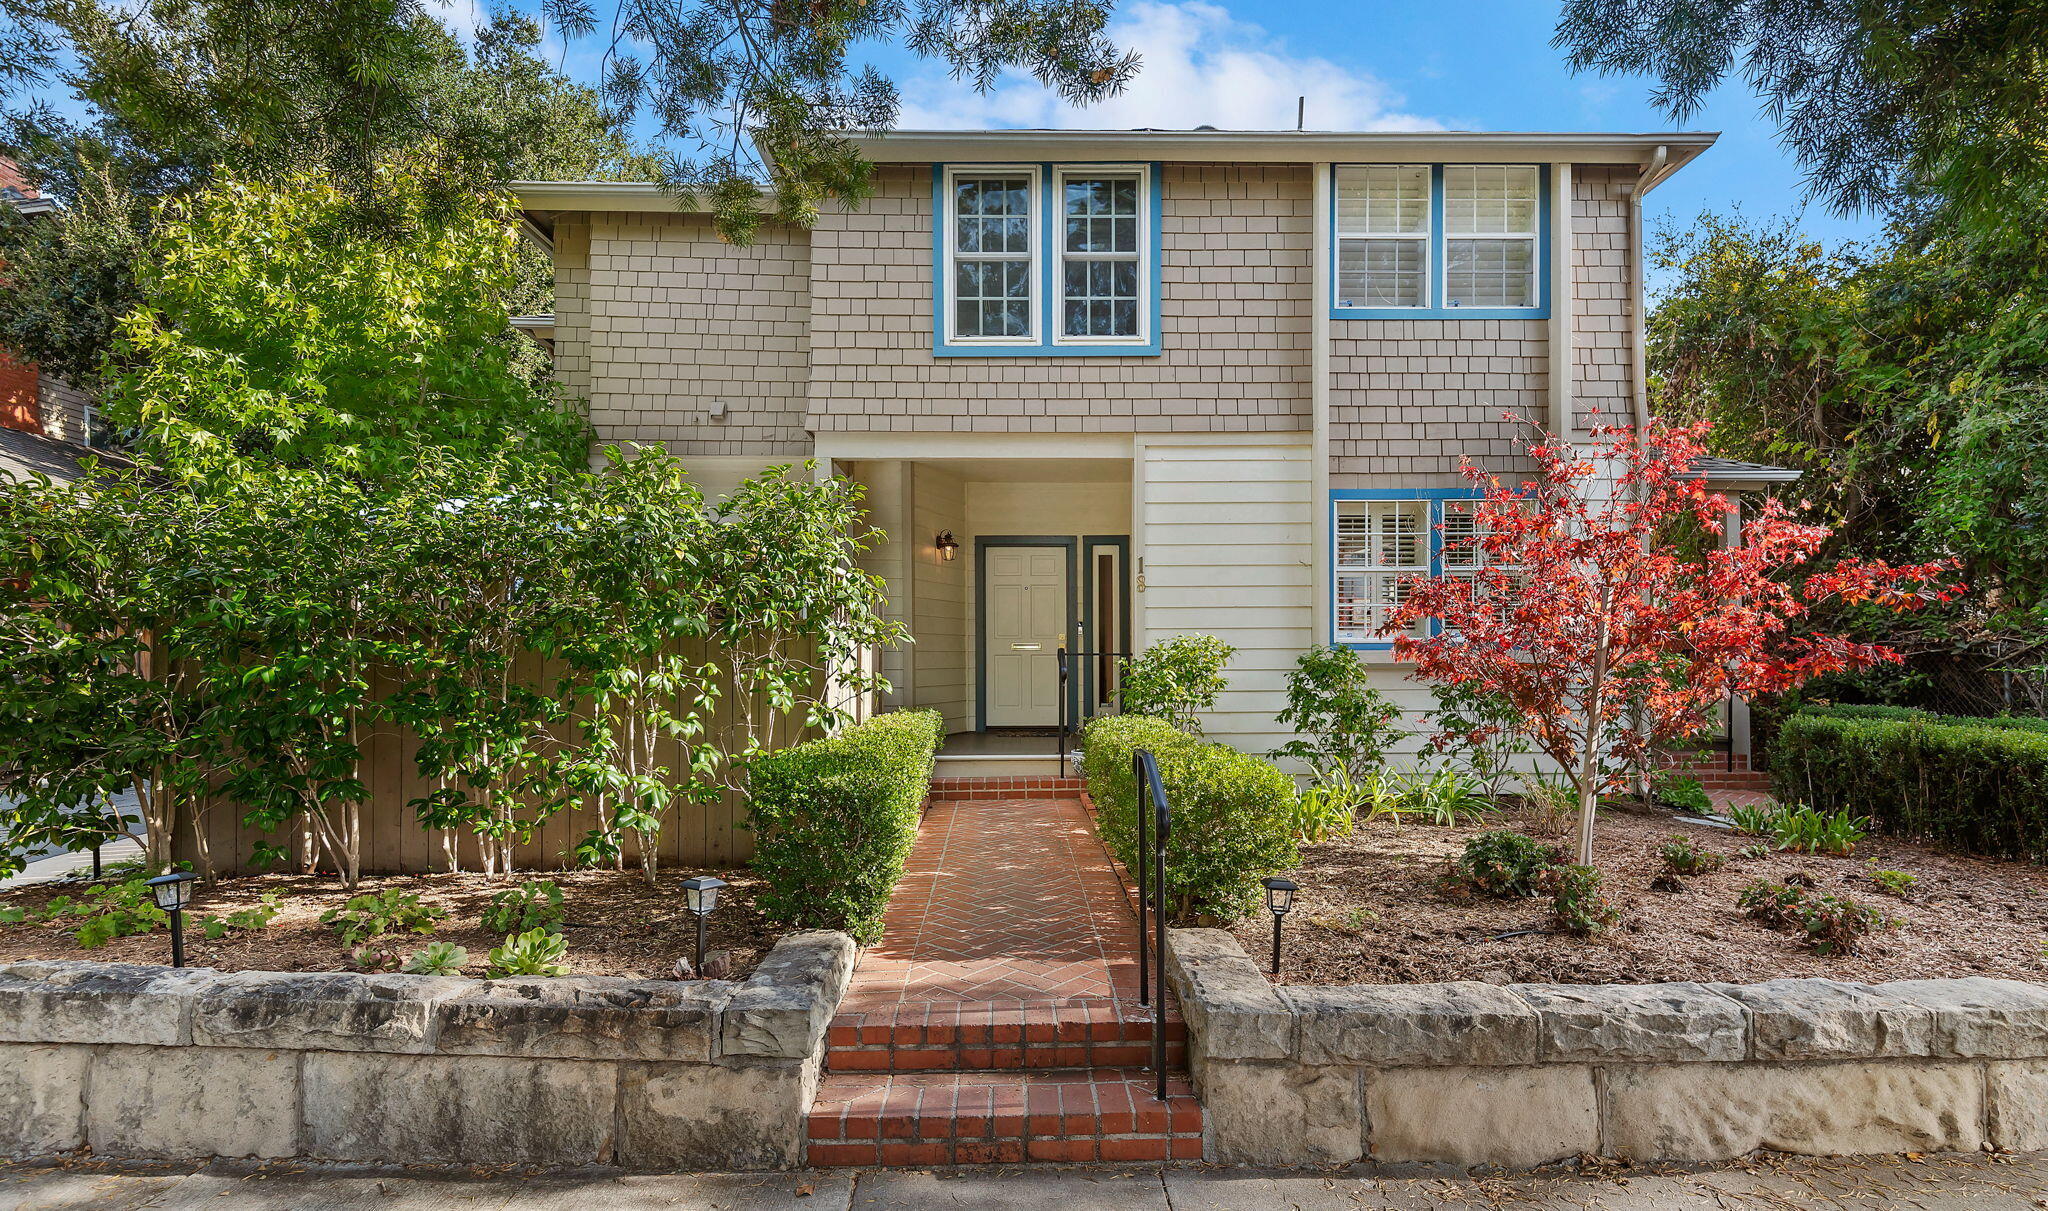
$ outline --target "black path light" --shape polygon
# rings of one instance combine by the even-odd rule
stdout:
[[[701,977],[704,968],[707,922],[708,916],[716,909],[719,890],[729,885],[725,881],[714,876],[695,876],[682,882],[687,909],[696,917],[695,971]]]
[[[1267,906],[1273,917],[1273,941],[1272,974],[1276,976],[1281,973],[1282,918],[1292,909],[1294,897],[1298,887],[1297,883],[1282,877],[1267,877],[1261,881],[1266,890]]]
[[[196,875],[186,870],[156,877],[146,881],[156,905],[169,914],[172,945],[172,967],[184,967],[182,914],[189,901]]]

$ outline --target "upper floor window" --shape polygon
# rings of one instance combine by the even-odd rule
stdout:
[[[1337,167],[1334,173],[1333,314],[1336,318],[1511,317],[1543,318],[1548,308],[1545,225],[1548,217],[1547,168],[1537,165],[1358,165]]]
[[[935,280],[935,352],[945,355],[1157,353],[1159,195],[1153,166],[1038,165],[1001,167],[948,167],[939,180],[940,259]]]

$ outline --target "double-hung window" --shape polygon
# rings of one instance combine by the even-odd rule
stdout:
[[[1483,502],[1477,499],[1455,499],[1441,502],[1440,565],[1443,576],[1479,581],[1481,573],[1489,570],[1506,574],[1518,594],[1520,587],[1519,577],[1514,575],[1517,569],[1496,559],[1482,541],[1488,533],[1479,512]]]
[[[1034,228],[1035,174],[965,173],[953,177],[950,190],[951,334],[955,340],[1030,344],[1036,340]]]
[[[948,166],[939,173],[936,192],[938,232],[935,269],[935,353],[942,355],[1147,354],[1158,353],[1159,176],[1154,165],[1038,165],[980,167]]]
[[[1543,318],[1549,309],[1545,228],[1549,214],[1548,169],[1539,165],[1359,165],[1337,166],[1333,173],[1332,318]]]

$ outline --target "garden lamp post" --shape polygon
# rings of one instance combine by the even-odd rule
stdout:
[[[695,876],[682,883],[687,908],[696,918],[695,970],[701,978],[705,960],[707,918],[716,908],[719,889],[726,887],[726,882],[714,876]]]
[[[182,913],[189,901],[192,884],[197,876],[187,871],[179,871],[152,878],[147,883],[157,907],[169,913],[172,945],[172,967],[184,967]]]
[[[1266,890],[1267,907],[1273,918],[1273,936],[1272,975],[1279,976],[1281,969],[1282,918],[1291,910],[1295,893],[1298,889],[1296,882],[1280,877],[1267,877],[1261,881]]]

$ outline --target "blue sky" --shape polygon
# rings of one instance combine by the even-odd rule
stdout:
[[[1073,110],[1025,77],[1006,81],[990,96],[980,96],[895,48],[874,48],[871,60],[900,84],[904,127],[1024,126],[1293,128],[1296,97],[1306,93],[1309,128],[1656,131],[1674,127],[1650,105],[1647,79],[1572,75],[1550,44],[1558,6],[1545,0],[1456,0],[1371,6],[1333,0],[1121,0],[1112,30],[1120,42],[1145,56],[1145,69],[1125,96],[1091,110]],[[1868,217],[1839,218],[1818,205],[1803,207],[1800,168],[1781,148],[1755,97],[1739,81],[1724,86],[1686,127],[1721,131],[1720,143],[1649,197],[1651,215],[1680,221],[1738,205],[1753,218],[1799,215],[1804,229],[1830,242],[1875,235],[1880,225]]]

